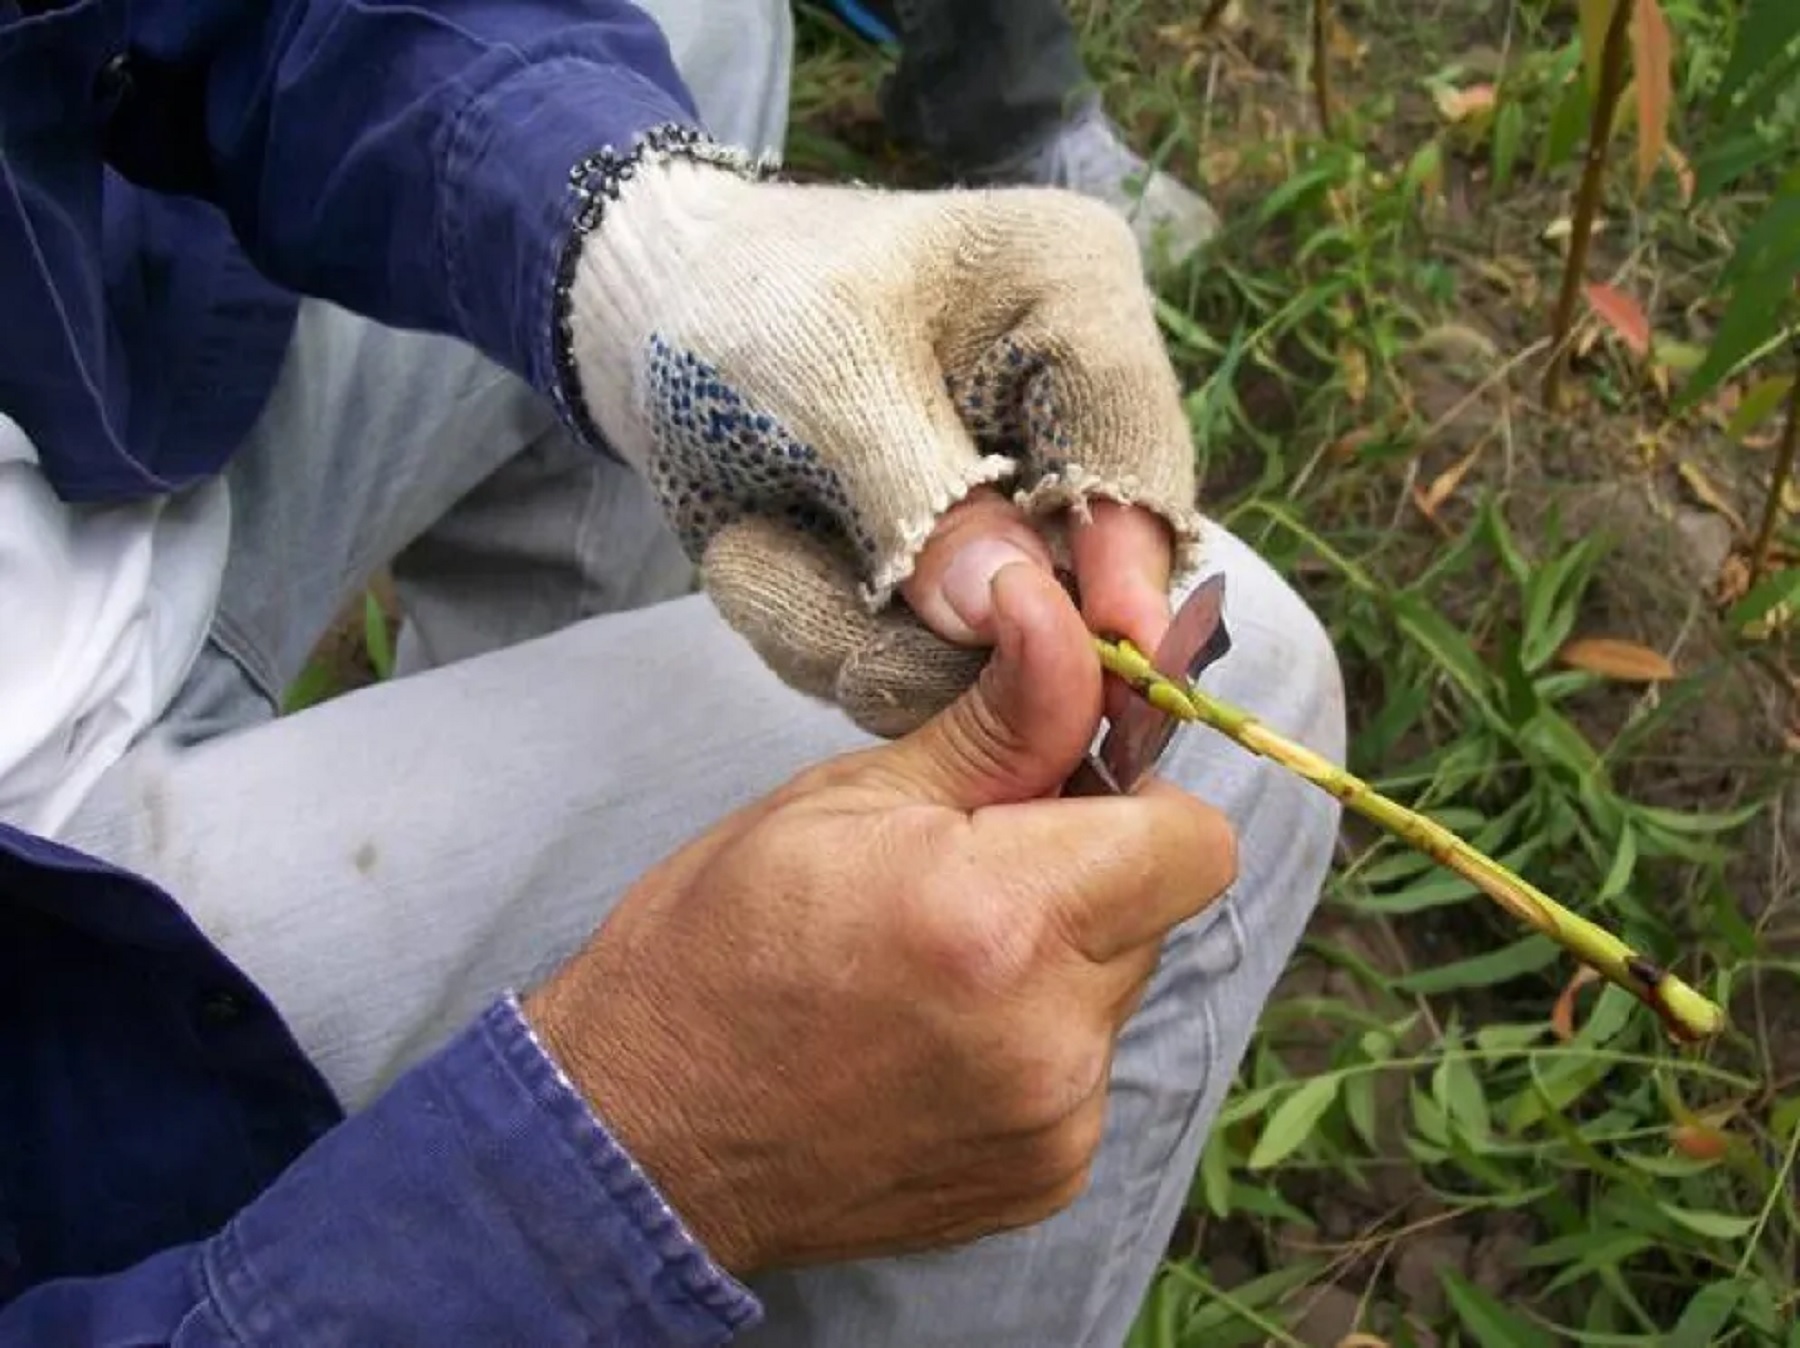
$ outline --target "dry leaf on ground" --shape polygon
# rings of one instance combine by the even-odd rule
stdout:
[[[1415,486],[1412,493],[1415,504],[1425,517],[1435,523],[1437,511],[1455,491],[1481,452],[1483,445],[1478,443],[1469,453],[1441,473],[1423,490]]]
[[[1583,637],[1568,641],[1557,654],[1561,664],[1610,679],[1628,682],[1659,682],[1677,678],[1677,672],[1668,659],[1660,653],[1638,643],[1615,638]]]
[[[1714,511],[1730,522],[1739,536],[1749,532],[1742,517],[1725,497],[1721,491],[1699,467],[1691,462],[1683,461],[1677,465],[1677,471],[1682,481],[1699,503]]]
[[[1589,282],[1585,288],[1586,298],[1597,316],[1638,356],[1648,356],[1651,345],[1651,327],[1648,317],[1635,299],[1612,286],[1601,282]]]

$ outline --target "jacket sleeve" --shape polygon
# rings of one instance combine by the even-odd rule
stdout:
[[[0,1346],[56,1345],[72,1348],[358,1345],[431,1348],[450,1343],[703,1345],[725,1343],[762,1314],[749,1292],[712,1263],[537,1042],[514,999],[498,1002],[441,1050],[403,1076],[366,1110],[339,1124],[211,1240],[161,1253],[116,1276],[46,1282],[0,1310]]]
[[[624,152],[652,128],[703,129],[660,29],[644,11],[624,0],[271,0],[139,0],[131,22],[142,99],[113,118],[109,156],[130,178],[203,196],[223,208],[248,256],[267,276],[294,292],[326,299],[384,323],[460,336],[549,394],[556,391],[553,321],[557,270],[581,204],[574,181],[576,165],[609,146]]]

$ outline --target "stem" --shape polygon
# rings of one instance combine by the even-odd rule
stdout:
[[[1800,368],[1797,368],[1789,396],[1784,431],[1757,536],[1752,551],[1749,587],[1754,588],[1764,574],[1777,523],[1781,515],[1786,485],[1792,477],[1797,444],[1800,440]]]
[[[1312,0],[1312,33],[1313,47],[1312,84],[1321,134],[1328,139],[1333,135],[1328,59],[1329,0]]]
[[[1593,223],[1599,207],[1607,147],[1617,106],[1624,84],[1628,29],[1633,0],[1616,0],[1606,33],[1601,62],[1600,84],[1590,122],[1590,138],[1572,224],[1570,247],[1553,321],[1551,361],[1544,380],[1543,397],[1548,410],[1558,411],[1578,293],[1585,270]]]
[[[1722,1009],[1611,933],[1561,906],[1546,894],[1435,822],[1384,796],[1356,776],[1261,724],[1249,713],[1162,675],[1130,642],[1094,638],[1101,663],[1161,711],[1179,720],[1204,723],[1248,750],[1296,773],[1441,865],[1464,877],[1515,917],[1561,945],[1569,953],[1657,1013],[1673,1037],[1690,1042],[1711,1038],[1725,1027]]]

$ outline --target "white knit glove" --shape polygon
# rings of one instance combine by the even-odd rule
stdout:
[[[565,357],[587,415],[616,452],[649,479],[720,612],[788,685],[835,703],[872,734],[903,734],[956,696],[977,674],[988,652],[946,643],[894,598],[941,515],[979,484],[1004,484],[1027,511],[1045,519],[1097,496],[1149,508],[1172,526],[1177,577],[1195,565],[1199,533],[1189,431],[1129,226],[1107,207],[1059,190],[905,192],[767,181],[695,158],[707,148],[655,141],[604,170],[566,288]]]

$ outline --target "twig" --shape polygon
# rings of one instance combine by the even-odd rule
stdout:
[[[1441,865],[1465,878],[1515,917],[1561,945],[1569,953],[1657,1013],[1672,1036],[1689,1043],[1714,1037],[1725,1027],[1722,1008],[1606,930],[1564,908],[1540,890],[1432,820],[1376,792],[1367,783],[1301,745],[1282,737],[1245,712],[1192,685],[1184,686],[1160,673],[1146,656],[1128,641],[1095,637],[1101,664],[1161,711],[1179,720],[1204,723],[1248,750],[1298,774]]]
[[[1589,143],[1573,219],[1569,250],[1552,328],[1553,352],[1543,385],[1543,400],[1552,413],[1560,408],[1561,387],[1567,362],[1568,337],[1574,320],[1576,300],[1585,269],[1592,228],[1598,208],[1611,129],[1625,77],[1625,58],[1632,0],[1615,0],[1603,47],[1600,82],[1590,123]]]
[[[1312,84],[1321,135],[1329,139],[1333,135],[1328,59],[1329,0],[1312,0],[1312,43],[1313,49]]]
[[[1765,504],[1764,512],[1752,551],[1749,584],[1753,588],[1761,579],[1765,570],[1777,523],[1782,513],[1786,485],[1792,478],[1797,444],[1800,440],[1800,369],[1796,369],[1794,381],[1790,389],[1783,436]]]

